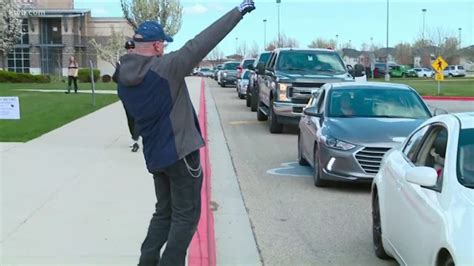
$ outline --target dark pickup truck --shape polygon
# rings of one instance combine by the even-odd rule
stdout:
[[[281,133],[284,125],[298,125],[304,107],[308,104],[312,91],[318,89],[326,83],[345,82],[351,82],[355,80],[349,73],[340,56],[334,50],[326,49],[304,49],[283,48],[273,51],[266,65],[261,64],[257,65],[258,80],[257,84],[258,98],[257,119],[260,121],[270,120],[270,133]]]

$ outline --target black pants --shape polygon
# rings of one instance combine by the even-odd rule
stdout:
[[[76,94],[78,89],[77,82],[77,77],[72,76],[68,76],[68,91],[69,93],[71,88],[72,82],[73,80],[74,82],[74,90]]]
[[[125,114],[126,112],[128,126],[131,136],[131,137],[134,141],[138,141],[139,135],[139,131],[136,125],[135,120],[127,110],[124,105]]]
[[[148,229],[148,233],[141,247],[141,254],[139,262],[139,266],[154,266],[158,265],[163,266],[176,266],[185,265],[185,259],[188,247],[196,230],[200,215],[201,201],[202,173],[190,172],[183,159],[161,171],[154,174],[155,191],[157,199],[155,210]],[[196,151],[186,156],[186,160],[190,168],[197,169],[200,165],[200,161],[199,151]],[[160,259],[160,250],[166,242],[166,247]]]

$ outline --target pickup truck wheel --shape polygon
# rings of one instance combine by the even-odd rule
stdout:
[[[257,111],[258,107],[258,103],[259,99],[258,98],[258,94],[254,91],[251,96],[250,103],[250,107],[252,112],[253,112]]]
[[[282,133],[283,129],[283,125],[277,122],[277,118],[275,113],[274,112],[273,105],[274,101],[272,99],[270,106],[270,113],[269,117],[270,121],[270,132],[273,133]]]
[[[251,99],[249,94],[248,93],[247,91],[245,98],[246,96],[246,106],[249,107],[251,106]]]
[[[260,107],[260,103],[258,103],[259,106],[258,107],[256,111],[257,111],[257,120],[260,121],[266,121],[268,120],[268,116],[267,116],[261,111]]]
[[[244,95],[239,92],[238,95],[239,99],[245,99],[245,95]]]
[[[222,80],[220,85],[222,85],[220,86],[224,88],[225,87],[226,87],[225,81],[224,83]]]

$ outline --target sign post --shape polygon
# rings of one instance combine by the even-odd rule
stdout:
[[[448,65],[446,61],[440,56],[438,56],[438,57],[432,64],[433,69],[436,71],[435,78],[436,81],[438,81],[438,96],[441,92],[441,90],[440,81],[444,80],[444,76],[443,71]]]
[[[90,62],[91,79],[92,91],[93,104],[94,108],[96,104],[95,89],[95,85],[93,69],[93,63],[91,59]]]

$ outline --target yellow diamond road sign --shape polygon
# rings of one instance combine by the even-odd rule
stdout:
[[[438,57],[432,64],[433,69],[438,73],[442,73],[442,72],[448,65],[446,61],[440,56],[438,56]]]
[[[440,81],[444,80],[444,74],[442,73],[436,73],[435,75],[435,79],[436,81]]]

